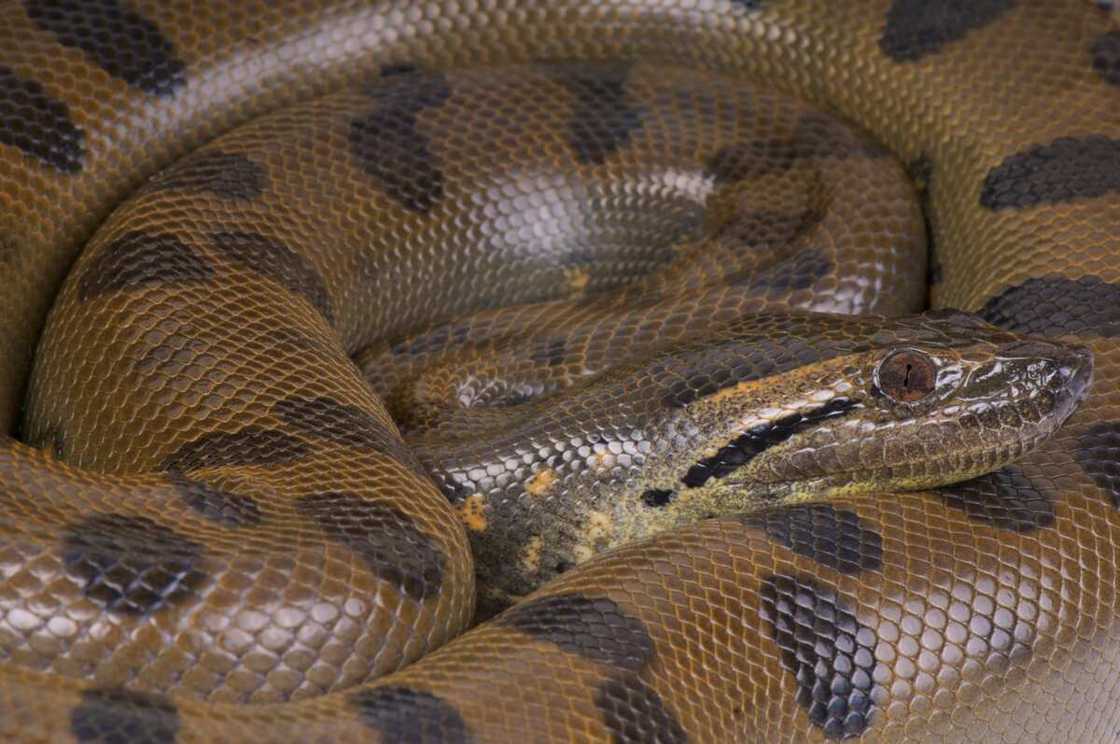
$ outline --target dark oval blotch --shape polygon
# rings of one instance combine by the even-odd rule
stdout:
[[[86,518],[70,526],[64,535],[62,550],[63,563],[68,573],[84,581],[83,593],[110,611],[131,615],[145,616],[196,597],[206,577],[199,566],[204,554],[203,546],[148,518],[116,514],[104,514]]]

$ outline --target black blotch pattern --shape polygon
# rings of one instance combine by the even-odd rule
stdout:
[[[579,163],[601,165],[613,153],[627,145],[633,134],[641,128],[643,123],[643,110],[627,102],[626,83],[629,73],[629,67],[596,68],[573,64],[556,66],[552,69],[560,74],[560,80],[576,99],[567,127],[567,139]]]
[[[1097,73],[1108,83],[1115,86],[1120,86],[1120,31],[1110,31],[1097,38],[1092,47],[1092,56],[1093,66]]]
[[[1075,280],[1055,275],[1028,279],[1019,285],[1007,288],[988,300],[978,314],[990,323],[1015,332],[1048,335],[1077,334],[1112,338],[1120,337],[1120,285],[1106,282],[1096,276],[1085,276]]]
[[[324,533],[359,556],[374,575],[401,588],[409,596],[420,602],[438,593],[442,583],[445,557],[438,544],[418,529],[413,520],[406,514],[388,505],[373,502],[355,494],[335,492],[304,495],[297,501],[297,509],[315,522]]]
[[[69,527],[63,539],[63,562],[68,573],[84,581],[83,594],[99,603],[111,612],[140,616],[150,615],[194,595],[206,578],[198,567],[203,555],[202,546],[147,518],[115,514],[103,514],[87,518]]]
[[[667,383],[662,402],[666,407],[682,407],[742,382],[757,380],[784,373],[803,366],[857,351],[866,346],[866,341],[810,344],[795,336],[782,339],[757,339],[711,344],[686,358],[675,356],[662,368],[655,369],[653,374],[666,377]]]
[[[172,95],[185,84],[185,65],[176,55],[174,47],[155,24],[128,8],[118,0],[25,0],[24,5],[28,15],[38,27],[52,34],[63,45],[82,50],[99,66],[111,75],[151,95],[167,97]]]
[[[328,291],[317,269],[308,259],[277,240],[257,233],[243,232],[220,232],[211,235],[211,241],[223,256],[237,265],[279,284],[293,293],[303,297],[324,316],[328,323],[333,324],[334,317]]]
[[[1051,526],[1055,518],[1055,507],[1051,498],[1039,488],[1016,467],[1006,467],[998,471],[961,483],[938,489],[947,504],[965,512],[970,519],[1001,529],[1024,533]]]
[[[642,493],[642,500],[644,504],[650,507],[658,508],[666,506],[673,501],[676,496],[675,492],[671,490],[659,489],[648,489]]]
[[[253,526],[261,522],[260,508],[252,497],[231,492],[205,481],[190,478],[172,470],[168,475],[169,480],[186,504],[193,510],[205,518],[227,527]]]
[[[1108,421],[1095,424],[1083,433],[1079,438],[1075,457],[1081,468],[1110,498],[1114,508],[1120,509],[1120,421]]]
[[[872,693],[877,638],[873,630],[860,624],[855,616],[834,593],[808,578],[778,574],[768,577],[760,588],[760,612],[762,619],[768,622],[781,655],[782,665],[794,675],[798,686],[797,701],[807,711],[810,721],[821,729],[828,739],[845,739],[860,736],[871,723],[875,710]]]
[[[443,75],[418,72],[410,66],[387,67],[384,76],[387,80],[402,79],[404,84],[399,85],[387,84],[370,92],[377,104],[372,111],[351,121],[349,135],[351,153],[360,169],[374,179],[389,196],[413,212],[428,213],[443,196],[443,175],[439,161],[430,148],[430,140],[420,129],[418,117],[425,109],[439,107],[451,96],[451,89]]]
[[[387,685],[360,690],[349,697],[350,704],[356,708],[363,723],[380,734],[380,740],[386,742],[406,742],[418,744],[468,744],[474,740],[460,713],[448,702],[430,693],[398,685]]]
[[[653,643],[643,623],[638,619],[629,615],[614,601],[605,597],[591,597],[579,594],[561,594],[523,602],[511,608],[493,621],[499,625],[516,629],[539,640],[550,642],[567,652],[620,669],[636,672],[647,663],[654,653]]]
[[[780,543],[792,551],[845,574],[879,570],[882,562],[882,540],[878,532],[864,525],[856,512],[826,504],[803,504],[770,509],[742,517],[743,524],[763,530],[769,538]]]
[[[1058,204],[1084,198],[1092,198],[1120,191],[1120,141],[1097,134],[1074,138],[1061,138],[1045,145],[1038,145],[1009,157],[989,172],[981,188],[980,204],[989,210],[1018,209],[1044,204]]]
[[[880,49],[895,62],[912,62],[941,51],[946,44],[963,39],[970,32],[990,25],[1015,5],[1016,0],[893,0],[887,14],[885,27],[879,41]]]
[[[542,364],[552,367],[559,366],[563,364],[566,358],[567,348],[567,343],[565,339],[561,337],[546,339],[543,343],[537,345],[530,355],[531,361],[537,364]]]
[[[204,468],[247,465],[272,465],[289,463],[307,455],[308,448],[303,442],[282,431],[253,426],[248,426],[233,432],[215,432],[206,434],[181,446],[161,462],[161,468],[168,471],[183,472]]]
[[[824,215],[819,210],[807,209],[800,212],[788,214],[761,210],[746,213],[719,230],[717,237],[722,241],[747,248],[756,248],[762,246],[784,246],[792,243],[808,233],[820,223]]]
[[[796,413],[777,419],[772,422],[752,428],[723,447],[713,456],[700,460],[690,468],[681,480],[689,488],[703,486],[708,480],[722,478],[750,462],[754,457],[827,419],[843,415],[861,405],[846,398],[836,398],[821,406],[803,413]]]
[[[395,355],[420,355],[430,353],[436,353],[449,347],[459,345],[467,341],[470,335],[470,327],[463,325],[443,325],[417,336],[392,344],[390,348],[391,353]]]
[[[786,171],[802,159],[845,159],[855,157],[883,157],[889,153],[879,144],[855,132],[835,118],[819,113],[802,115],[789,139],[758,139],[723,147],[707,158],[705,164],[705,173],[717,185],[733,184],[741,181]]]
[[[778,294],[811,288],[821,279],[828,275],[833,270],[833,264],[826,254],[818,249],[811,248],[803,250],[792,256],[742,279],[738,277],[731,277],[729,282],[741,285],[745,284],[755,290],[765,290],[772,294]]]
[[[121,688],[83,690],[80,702],[70,714],[70,729],[76,740],[82,744],[170,744],[176,739],[181,723],[178,711],[172,701],[165,696],[147,692],[132,691]]]
[[[311,399],[291,398],[279,401],[273,406],[273,413],[289,425],[308,436],[361,450],[379,452],[392,455],[405,462],[413,462],[412,457],[392,433],[371,414],[355,406],[342,403],[330,397],[322,396]]]
[[[268,186],[268,175],[263,166],[242,154],[217,151],[208,151],[192,157],[154,177],[148,184],[148,190],[177,190],[207,192],[223,200],[246,201],[259,198]]]
[[[175,235],[167,233],[149,233],[141,231],[129,231],[100,248],[83,269],[78,284],[78,293],[82,301],[110,292],[132,290],[156,284],[180,284],[209,281],[214,273],[212,267],[192,248]]]
[[[53,98],[38,82],[20,77],[10,68],[0,65],[0,143],[18,148],[22,152],[63,173],[77,173],[82,170],[85,153],[85,133],[72,122],[67,104]]]
[[[596,690],[594,701],[602,716],[603,720],[615,743],[683,744],[689,740],[686,733],[655,690],[633,673],[607,679]]]

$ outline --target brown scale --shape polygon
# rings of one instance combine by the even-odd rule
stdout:
[[[72,260],[98,228],[58,299],[37,359],[22,436],[70,464],[13,442],[0,456],[4,513],[0,726],[7,740],[499,740],[824,741],[1109,741],[1120,727],[1116,588],[1120,350],[1116,346],[1120,153],[1115,14],[1088,0],[791,2],[519,2],[307,3],[49,2],[7,5],[0,31],[0,261],[8,281],[0,298],[0,396],[12,429],[48,307]],[[730,77],[757,75],[857,123],[904,163],[922,163],[936,264],[933,304],[977,311],[1008,329],[1050,337],[1072,334],[1094,351],[1094,387],[1066,425],[1028,457],[979,480],[933,492],[856,494],[700,522],[581,565],[492,621],[429,653],[463,628],[472,610],[471,566],[459,517],[429,481],[347,356],[390,345],[493,303],[583,298],[578,304],[471,317],[471,332],[430,337],[420,353],[460,365],[451,342],[475,342],[505,366],[475,363],[498,380],[556,360],[548,384],[572,383],[572,360],[602,358],[620,337],[640,356],[636,320],[595,320],[596,292],[653,269],[617,243],[605,269],[575,250],[573,265],[530,271],[467,259],[460,274],[433,268],[381,235],[447,237],[450,204],[476,167],[509,158],[513,145],[478,134],[475,161],[442,156],[469,121],[453,103],[462,68],[513,61],[660,58]],[[649,124],[629,86],[686,78],[625,64],[591,86],[581,64],[522,90],[545,110],[610,110],[613,115],[519,133],[523,150],[572,172],[616,170]],[[882,156],[874,146],[837,164],[822,156],[782,174],[749,172],[732,150],[704,162],[747,183],[727,191],[730,201],[758,199],[766,185],[809,184],[801,209],[763,211],[790,251],[825,228],[812,189]],[[378,75],[382,85],[277,115],[262,127],[285,131],[300,116],[321,117],[289,151],[270,149],[254,127],[236,132],[148,185],[100,228],[119,201],[175,158],[248,118]],[[659,251],[679,243],[696,262],[670,277],[691,288],[726,268],[720,250],[686,247],[704,234],[692,209],[672,241],[652,223]],[[531,231],[535,182],[467,205],[514,208],[506,229]],[[691,291],[679,293],[682,338],[712,316]],[[483,132],[516,126],[520,113],[498,104],[478,109]],[[804,156],[796,127],[776,130],[763,146]],[[310,157],[330,178],[273,180]],[[761,220],[751,211],[721,234],[737,240]],[[670,304],[677,294],[653,272],[644,288]],[[453,70],[409,89],[410,67]],[[838,289],[806,259],[800,265],[835,302]],[[865,265],[851,277],[893,278],[896,269]],[[549,343],[565,325],[586,349]],[[372,684],[364,680],[423,655],[423,659]],[[531,334],[527,352],[503,345],[516,334]],[[872,220],[868,235],[895,234],[894,224]],[[763,294],[759,310],[800,300]],[[389,220],[377,233],[362,225],[376,211]],[[855,195],[882,202],[866,184]]]

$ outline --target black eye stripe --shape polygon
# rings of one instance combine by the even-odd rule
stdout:
[[[690,468],[682,479],[686,487],[692,488],[702,486],[709,480],[722,478],[748,463],[764,451],[787,440],[826,419],[843,415],[862,405],[847,398],[835,398],[817,408],[783,417],[770,423],[752,428],[723,447],[713,456],[699,461]]]

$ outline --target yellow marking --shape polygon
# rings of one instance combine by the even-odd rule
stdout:
[[[470,496],[458,507],[459,515],[467,528],[476,532],[483,532],[487,529],[488,523],[485,514],[485,496],[479,492]]]
[[[570,290],[574,292],[582,292],[588,285],[591,278],[590,273],[585,269],[577,267],[565,269],[566,279]]]
[[[553,468],[547,468],[540,471],[527,481],[526,486],[526,491],[533,496],[540,496],[546,493],[558,481],[558,474]]]
[[[543,545],[543,538],[539,535],[532,536],[522,550],[519,557],[523,573],[528,574],[535,574],[539,573],[541,554]]]
[[[589,559],[596,553],[609,547],[614,527],[611,517],[607,513],[598,511],[589,511],[583,529],[582,540],[573,549],[573,556],[578,564]]]
[[[598,472],[609,470],[613,464],[613,456],[608,450],[603,450],[592,455],[590,459],[590,463],[591,468]]]

